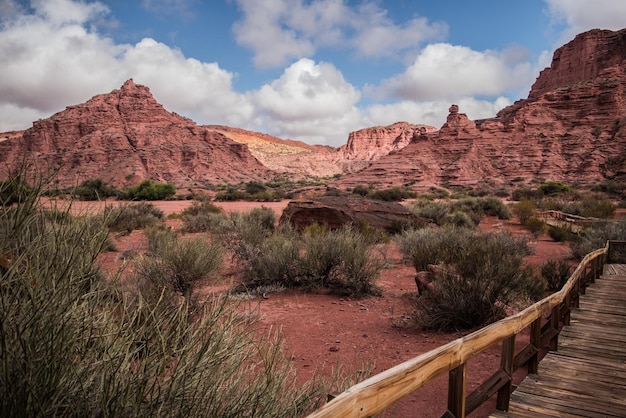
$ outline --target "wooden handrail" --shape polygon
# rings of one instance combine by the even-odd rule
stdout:
[[[463,417],[479,406],[494,394],[498,393],[497,407],[504,410],[508,408],[513,371],[527,364],[529,373],[536,373],[540,349],[545,341],[555,349],[561,322],[567,323],[571,306],[577,306],[579,294],[584,292],[584,288],[601,274],[611,243],[626,247],[626,243],[609,241],[604,248],[591,252],[584,257],[562,289],[519,312],[442,346],[395,366],[353,386],[310,415],[309,418],[335,417],[368,417],[382,411],[397,401],[423,386],[444,373],[449,372],[448,409],[445,415],[452,417]],[[465,397],[466,365],[467,361],[493,346],[503,341],[501,365],[499,370],[469,396]],[[516,355],[514,351],[515,336],[532,324],[530,343]],[[550,316],[543,333],[541,323],[543,317],[550,312]]]

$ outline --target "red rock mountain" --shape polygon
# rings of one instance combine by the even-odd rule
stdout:
[[[270,178],[273,174],[253,156],[245,145],[236,142],[213,130],[198,125],[191,120],[165,110],[153,97],[148,88],[129,80],[119,89],[107,94],[97,95],[83,104],[71,106],[47,119],[37,121],[20,136],[15,134],[0,143],[0,169],[14,167],[25,158],[35,161],[39,170],[45,172],[56,167],[60,170],[56,178],[61,186],[75,185],[87,179],[100,178],[116,186],[125,186],[135,184],[144,179],[172,182],[179,187],[190,187],[200,184],[232,183]]]
[[[133,185],[144,179],[173,182],[177,187],[269,179],[282,173],[291,177],[345,175],[335,184],[341,188],[370,183],[379,186],[409,185],[417,189],[437,185],[477,186],[502,184],[515,179],[591,183],[611,179],[626,179],[626,32],[621,31],[594,30],[581,34],[555,52],[551,66],[540,73],[527,98],[500,111],[495,118],[472,121],[453,104],[446,122],[438,131],[431,127],[400,122],[386,127],[373,127],[350,133],[347,144],[337,149],[281,139],[241,129],[221,126],[200,126],[188,119],[167,111],[155,101],[147,87],[136,85],[130,80],[119,90],[96,96],[83,104],[71,106],[47,119],[37,121],[26,131],[0,134],[0,171],[13,166],[26,157],[34,158],[41,170],[59,166],[59,183],[63,186],[98,177],[116,186]]]
[[[495,118],[472,121],[453,104],[446,122],[438,132],[416,136],[407,146],[373,162],[363,170],[343,177],[337,184],[344,187],[371,183],[379,186],[410,185],[417,188],[446,184],[475,187],[484,184],[497,185],[514,180],[558,180],[570,182],[592,183],[615,178],[626,179],[626,29],[615,32],[606,30],[593,30],[579,35],[569,43],[556,51],[550,67],[542,71],[531,90],[528,99],[519,101],[499,112]]]

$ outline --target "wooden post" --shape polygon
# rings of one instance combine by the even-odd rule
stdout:
[[[551,338],[550,343],[550,351],[557,351],[558,347],[558,337],[560,313],[560,305],[556,305],[552,310],[551,317],[551,328],[555,330],[555,335]]]
[[[464,363],[449,371],[448,398],[448,410],[446,415],[458,418],[465,418],[466,398],[465,394],[466,388],[466,376],[467,364]]]
[[[531,326],[530,335],[530,342],[537,350],[535,354],[529,359],[528,366],[528,374],[538,374],[539,356],[539,352],[541,348],[541,331],[542,323],[541,317],[532,322]]]
[[[510,397],[512,389],[512,384],[513,364],[515,352],[515,339],[516,335],[515,334],[504,340],[502,344],[501,368],[506,374],[508,378],[508,383],[498,390],[496,409],[503,411],[507,411],[509,406]]]
[[[564,306],[563,319],[563,325],[569,325],[570,323],[571,312],[572,298],[571,292],[568,292],[568,293],[565,298]]]

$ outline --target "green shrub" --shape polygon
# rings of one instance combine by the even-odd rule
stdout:
[[[192,205],[184,209],[181,213],[180,217],[182,221],[183,225],[182,229],[186,232],[207,232],[212,230],[218,232],[223,231],[228,220],[227,216],[224,213],[223,209],[213,204],[214,203],[203,201],[205,202],[193,202]]]
[[[350,228],[330,232],[326,227],[314,224],[307,228],[300,238],[296,234],[291,228],[285,226],[257,242],[246,242],[246,259],[248,264],[244,275],[247,285],[254,287],[270,285],[281,285],[287,287],[299,286],[305,289],[326,288],[332,293],[354,297],[362,297],[368,295],[380,295],[380,289],[374,284],[384,264],[381,259],[373,251],[366,236]]]
[[[595,195],[597,196],[585,196],[581,201],[571,202],[563,206],[562,211],[566,213],[587,217],[592,217],[606,219],[611,219],[617,206],[610,200],[601,198],[602,197]]]
[[[165,213],[151,203],[141,202],[125,205],[121,205],[117,207],[113,207],[108,204],[105,208],[104,213],[106,220],[106,225],[111,231],[118,232],[124,232],[129,233],[136,229],[142,229],[151,226],[157,225],[162,223]]]
[[[28,196],[34,192],[32,190],[19,175],[0,181],[0,207],[5,206],[9,206],[15,203],[18,203],[26,200]]]
[[[287,287],[292,287],[300,285],[301,272],[300,267],[300,248],[299,241],[292,236],[281,233],[275,233],[259,244],[255,251],[250,252],[247,268],[244,271],[244,279],[248,286],[255,287],[276,285],[278,284]]]
[[[352,189],[352,193],[362,196],[367,196],[371,189],[370,188],[363,185],[357,185]]]
[[[520,224],[524,225],[533,216],[536,209],[536,206],[534,202],[526,199],[527,200],[521,200],[518,204],[513,205],[513,213],[519,218]]]
[[[0,209],[0,254],[10,252],[16,261],[1,275],[2,284],[0,318],[2,342],[0,349],[0,408],[3,416],[302,416],[312,412],[330,388],[319,383],[302,383],[297,381],[291,360],[283,355],[280,335],[250,329],[250,320],[242,317],[238,308],[224,298],[212,298],[191,314],[185,301],[165,304],[164,296],[148,304],[142,292],[129,286],[123,291],[115,280],[104,280],[96,261],[108,236],[103,217],[68,217],[58,222],[41,215],[40,186],[35,186],[32,193],[16,206]]]
[[[302,263],[303,284],[308,287],[318,287],[330,289],[333,293],[355,297],[361,297],[367,295],[377,295],[381,293],[375,282],[383,266],[382,260],[373,253],[364,236],[351,228],[345,228],[340,230],[323,232],[318,234],[303,233],[304,251]]]
[[[571,231],[566,227],[550,225],[548,227],[548,234],[554,241],[559,242],[566,242],[571,234]]]
[[[504,314],[504,307],[513,302],[527,298],[536,299],[542,295],[543,285],[533,277],[532,270],[522,265],[522,257],[531,253],[524,239],[519,240],[507,233],[486,233],[463,229],[444,229],[438,230],[428,230],[408,231],[399,237],[399,248],[405,256],[412,261],[417,271],[423,271],[431,264],[440,264],[445,265],[434,276],[433,286],[417,300],[417,311],[415,318],[422,327],[445,330],[466,329],[481,325],[499,318]]]
[[[423,218],[432,220],[435,224],[439,225],[443,225],[443,220],[448,216],[451,211],[450,205],[442,202],[437,202],[422,201],[408,205],[409,209],[413,212],[418,216]]]
[[[154,183],[150,180],[144,180],[138,186],[126,188],[123,193],[123,198],[127,200],[162,200],[173,195],[177,192],[173,184],[167,183]]]
[[[546,263],[541,266],[541,275],[546,282],[549,290],[554,291],[560,290],[570,277],[570,268],[566,261],[562,260],[557,262],[553,260],[549,259]]]
[[[622,220],[619,222],[608,222],[602,225],[592,228],[586,229],[581,235],[580,239],[571,243],[571,246],[573,254],[576,258],[581,259],[587,254],[599,248],[603,248],[608,240],[626,240],[626,220]]]
[[[539,191],[544,195],[551,195],[563,193],[569,193],[572,191],[570,186],[565,185],[560,182],[550,181],[542,184],[538,187],[538,191]]]
[[[108,185],[101,179],[97,178],[84,181],[81,185],[72,190],[72,196],[80,200],[89,201],[104,200],[108,197],[115,196],[118,192],[116,189]]]
[[[544,233],[547,229],[547,224],[543,220],[533,217],[527,219],[524,225],[525,227],[533,236],[536,239]]]
[[[192,238],[178,238],[175,233],[166,229],[152,228],[145,231],[148,238],[149,254],[138,262],[137,273],[141,279],[149,282],[158,290],[167,288],[180,293],[189,301],[196,283],[219,269],[223,263],[224,249],[220,244],[211,242],[202,237]]]

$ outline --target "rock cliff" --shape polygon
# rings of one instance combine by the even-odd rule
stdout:
[[[236,183],[241,181],[260,180],[272,174],[251,154],[246,146],[226,138],[223,134],[198,125],[189,119],[167,111],[155,100],[147,87],[136,84],[129,79],[120,89],[107,94],[98,95],[80,105],[70,106],[48,118],[34,122],[32,128],[0,142],[0,170],[17,167],[24,158],[34,162],[41,172],[58,169],[57,180],[60,186],[76,185],[87,179],[100,178],[116,186],[125,186],[135,184],[144,179],[172,182],[180,188],[209,183]]]
[[[572,41],[555,52],[551,66],[540,73],[528,97],[500,111],[495,118],[471,121],[453,104],[447,121],[438,132],[416,136],[406,147],[374,161],[362,171],[343,177],[337,185],[345,187],[369,183],[384,187],[402,185],[412,186],[416,189],[444,184],[474,187],[484,183],[495,185],[517,180],[560,180],[569,182],[592,183],[626,176],[626,29],[618,31],[593,30],[579,35]]]

